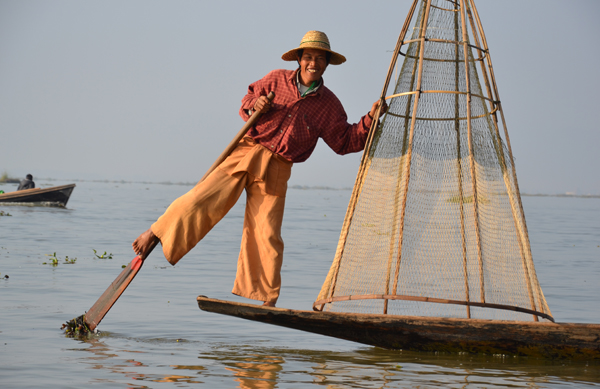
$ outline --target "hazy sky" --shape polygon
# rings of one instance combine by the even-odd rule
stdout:
[[[381,92],[393,50],[412,0],[374,1],[339,0],[291,2],[287,1],[160,1],[0,0],[0,171],[20,178],[29,172],[39,178],[196,182],[244,124],[237,112],[248,85],[275,68],[294,69],[294,64],[280,60],[282,53],[297,46],[306,31],[314,29],[327,32],[333,49],[345,55],[349,61],[339,66],[330,66],[324,76],[326,85],[335,92],[344,105],[352,123],[366,113]],[[477,4],[487,38],[516,162],[517,173],[522,193],[600,193],[598,113],[600,109],[600,0],[479,0]],[[352,187],[361,155],[337,156],[321,141],[309,161],[294,166],[290,184]]]

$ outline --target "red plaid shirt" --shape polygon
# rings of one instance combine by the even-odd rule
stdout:
[[[303,162],[310,156],[316,146],[319,137],[323,139],[330,148],[339,154],[346,154],[363,150],[372,120],[368,115],[363,116],[358,124],[349,124],[344,108],[336,96],[327,88],[322,83],[316,92],[301,97],[297,87],[296,78],[297,71],[283,70],[274,70],[260,80],[253,83],[248,87],[248,93],[242,100],[240,115],[245,121],[249,118],[248,110],[252,109],[257,99],[261,96],[266,96],[271,90],[276,94],[270,110],[260,118],[258,122],[248,133],[256,142],[292,162]]]

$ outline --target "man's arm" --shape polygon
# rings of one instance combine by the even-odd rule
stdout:
[[[239,113],[243,120],[247,121],[253,112],[261,110],[261,113],[266,113],[271,107],[271,103],[266,97],[270,91],[274,91],[273,79],[275,78],[274,74],[274,70],[261,79],[249,85],[247,94],[243,98]]]
[[[364,115],[357,124],[348,124],[346,114],[340,104],[340,113],[334,117],[327,130],[323,131],[321,136],[328,146],[336,153],[342,155],[350,153],[362,151],[366,142],[369,130],[372,124],[373,118],[377,113],[380,102],[378,99],[372,106],[368,114]],[[379,117],[388,110],[385,101],[379,113]]]

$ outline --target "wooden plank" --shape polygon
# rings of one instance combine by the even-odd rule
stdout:
[[[337,313],[285,309],[225,301],[199,296],[196,301],[202,310],[324,335],[388,349],[398,349],[416,351],[458,352],[515,355],[545,358],[563,358],[579,360],[600,360],[600,324],[555,323],[545,322],[525,322],[470,319],[436,318],[413,316]]]

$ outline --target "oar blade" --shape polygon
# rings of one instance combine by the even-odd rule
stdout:
[[[92,307],[88,310],[84,316],[86,325],[88,326],[89,330],[93,331],[97,326],[134,278],[142,266],[144,261],[138,256],[136,256],[110,285]]]

